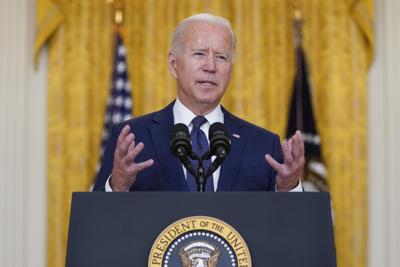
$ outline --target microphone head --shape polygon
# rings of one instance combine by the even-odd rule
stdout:
[[[174,125],[171,132],[170,141],[169,145],[172,153],[176,156],[179,157],[183,156],[187,156],[191,154],[191,141],[188,128],[185,124],[179,123]]]
[[[217,156],[224,157],[230,152],[231,147],[231,143],[226,128],[223,123],[217,122],[211,125],[209,130],[209,134],[210,148],[212,154]]]

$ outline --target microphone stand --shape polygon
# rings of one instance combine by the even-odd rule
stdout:
[[[196,158],[199,162],[197,173],[196,180],[198,188],[198,192],[205,192],[205,187],[207,180],[207,179],[212,173],[212,171],[209,175],[208,171],[206,174],[205,172],[203,162],[205,160],[211,159],[212,154],[210,153],[212,152],[208,151],[200,157],[201,158],[197,157]]]
[[[199,161],[198,171],[197,180],[198,192],[204,192],[205,190],[205,188],[206,178],[204,174],[203,160],[202,157]]]
[[[210,156],[212,155],[208,156],[209,152],[206,153],[200,157],[194,153],[188,156],[193,160],[197,160],[199,162],[197,170],[197,174],[196,172],[195,174],[191,172],[192,174],[196,179],[197,187],[197,191],[200,192],[204,192],[205,190],[205,185],[206,181],[205,172],[204,168],[203,163],[204,160],[208,158],[205,157],[212,157]]]

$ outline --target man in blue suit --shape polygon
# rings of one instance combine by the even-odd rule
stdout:
[[[246,191],[250,190],[281,191],[302,191],[300,180],[304,165],[304,146],[300,131],[281,145],[277,135],[234,116],[220,105],[221,99],[229,83],[234,62],[235,36],[227,19],[208,14],[196,14],[182,21],[175,30],[169,55],[169,70],[177,85],[177,99],[162,110],[124,122],[114,127],[110,141],[105,151],[102,164],[94,190],[117,191],[186,191],[191,190],[188,173],[181,163],[171,152],[169,146],[170,133],[174,124],[181,123],[186,124],[191,132],[196,127],[200,127],[200,133],[207,136],[210,125],[216,122],[222,122],[226,126],[231,143],[231,150],[223,163],[209,179],[209,191]],[[199,118],[203,122],[198,126],[193,126]]]

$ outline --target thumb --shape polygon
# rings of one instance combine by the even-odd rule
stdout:
[[[282,169],[282,165],[273,158],[268,153],[267,155],[266,153],[265,158],[268,163],[273,169],[279,173]]]

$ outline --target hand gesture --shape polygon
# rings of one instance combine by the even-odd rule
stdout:
[[[135,144],[135,138],[134,134],[130,132],[129,124],[123,127],[118,138],[116,148],[114,154],[114,161],[112,173],[110,183],[112,190],[116,192],[127,192],[134,183],[136,181],[136,177],[139,172],[148,168],[153,165],[154,161],[153,158],[143,162],[137,163],[135,161],[136,156],[142,151],[144,147],[144,143]]]
[[[298,184],[301,179],[303,172],[305,162],[304,151],[304,143],[300,131],[296,131],[295,135],[292,136],[289,140],[285,140],[282,145],[283,156],[284,162],[281,164],[271,157],[269,154],[265,155],[265,159],[270,165],[277,173],[276,180],[276,187],[277,191],[281,191],[286,192],[291,190],[295,188]]]

